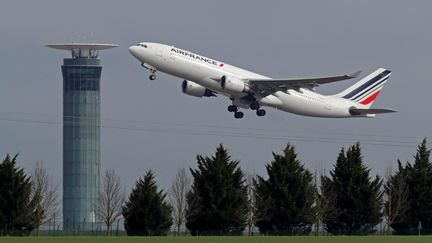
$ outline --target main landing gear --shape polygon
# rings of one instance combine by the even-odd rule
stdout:
[[[243,118],[244,117],[244,113],[240,111],[239,112],[239,107],[238,107],[234,105],[230,105],[229,107],[228,105],[228,111],[234,113],[234,117],[237,119]],[[266,111],[264,109],[260,109],[260,107],[258,103],[252,103],[250,106],[251,109],[256,111],[257,116],[261,117],[266,115]]]
[[[257,116],[262,117],[260,116],[265,116],[266,112],[265,110],[261,109],[260,109],[256,111]]]
[[[234,113],[234,117],[237,119],[239,119],[243,118],[244,114],[243,112],[239,111],[239,108],[238,107],[234,105],[230,105],[229,107],[228,105],[228,110],[229,112],[233,112]]]
[[[243,118],[244,114],[243,112],[239,111],[234,113],[234,117],[237,119],[239,119]]]
[[[257,110],[256,111],[257,116],[262,117],[260,116],[265,116],[266,112],[264,109],[260,109],[260,105],[256,102],[254,102],[250,104],[250,108],[253,110]]]

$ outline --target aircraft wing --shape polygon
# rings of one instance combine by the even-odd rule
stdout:
[[[309,78],[301,79],[248,79],[250,85],[260,92],[264,92],[268,91],[273,92],[280,90],[285,91],[290,88],[297,89],[303,87],[312,87],[320,85],[318,84],[323,84],[340,81],[355,78],[362,72],[358,71],[351,74],[347,75],[327,77]]]

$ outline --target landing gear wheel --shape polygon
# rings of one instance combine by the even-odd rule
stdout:
[[[155,80],[156,78],[157,77],[153,74],[152,73],[149,77],[150,80]]]
[[[265,110],[261,109],[256,111],[257,116],[262,117],[260,116],[265,116],[266,112]]]
[[[253,110],[258,110],[259,108],[259,104],[256,102],[254,102],[250,104],[250,108]]]
[[[244,114],[243,112],[236,112],[235,111],[234,116],[236,119],[240,119],[243,118]]]
[[[238,107],[234,105],[230,105],[229,107],[228,105],[228,111],[231,112],[237,112],[238,111]]]

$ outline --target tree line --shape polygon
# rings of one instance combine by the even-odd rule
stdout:
[[[99,219],[105,223],[109,235],[113,224],[121,216],[124,220],[124,227],[128,235],[143,235],[147,236],[166,235],[172,228],[179,235],[184,226],[191,235],[240,235],[245,233],[252,234],[257,230],[263,235],[307,235],[312,233],[319,235],[322,229],[333,235],[365,235],[375,233],[377,224],[384,222],[387,226],[387,234],[432,234],[432,165],[426,138],[418,146],[413,161],[404,163],[398,160],[396,170],[387,172],[384,177],[371,175],[370,169],[364,163],[361,148],[359,143],[340,150],[333,167],[329,173],[308,170],[298,158],[293,144],[287,144],[281,153],[273,153],[273,159],[265,165],[267,175],[245,175],[239,165],[239,161],[232,159],[227,149],[222,145],[218,146],[215,153],[210,156],[196,155],[197,168],[179,169],[167,192],[157,186],[154,172],[148,170],[135,184],[128,196],[120,184],[120,177],[112,170],[107,171],[103,178],[98,198],[97,213]],[[35,172],[29,177],[16,164],[16,156],[11,158],[8,154],[0,165],[0,235],[24,235],[38,229],[49,217],[57,212],[56,188],[51,186],[46,172],[39,166],[39,175]]]
[[[36,162],[36,167],[31,175],[27,175],[22,168],[18,168],[16,164],[18,155],[13,156],[7,155],[0,164],[0,235],[28,235],[34,230],[38,236],[41,226],[60,213],[58,205],[59,204],[57,192],[57,186],[52,183],[52,180],[40,162]]]

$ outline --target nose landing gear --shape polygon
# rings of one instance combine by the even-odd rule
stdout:
[[[141,66],[145,68],[150,70],[151,73],[149,77],[150,80],[154,80],[156,79],[156,75],[155,74],[157,70],[153,67],[149,65],[146,63],[141,63]]]
[[[155,80],[156,79],[156,75],[155,74],[157,70],[155,69],[150,69],[151,75],[150,73],[149,79],[151,80]]]

